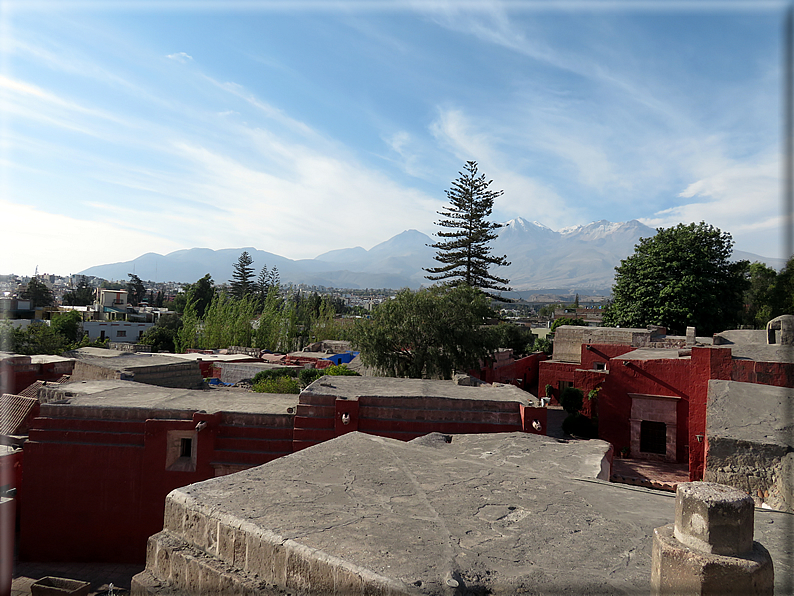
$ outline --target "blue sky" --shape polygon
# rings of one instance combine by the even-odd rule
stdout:
[[[497,200],[493,219],[503,221],[519,216],[556,229],[597,220],[639,220],[654,227],[704,220],[732,233],[738,249],[781,258],[781,43],[783,3],[463,2],[18,2],[0,1],[0,174],[0,210],[5,247],[0,253],[0,273],[75,273],[89,266],[193,247],[222,248],[253,247],[292,258],[312,258],[330,249],[374,245],[411,227],[432,235],[447,189],[466,160],[474,160],[504,195]]]

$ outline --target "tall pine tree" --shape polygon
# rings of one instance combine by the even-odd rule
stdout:
[[[230,293],[236,298],[241,299],[252,292],[254,288],[254,270],[252,266],[253,260],[247,251],[243,251],[238,260],[233,266],[233,270],[232,279],[230,283]]]
[[[452,182],[452,188],[445,192],[451,204],[438,213],[443,218],[436,224],[451,231],[438,231],[439,241],[429,246],[438,250],[434,258],[442,265],[424,270],[430,274],[425,277],[433,281],[449,280],[452,285],[466,285],[483,290],[509,291],[509,280],[489,273],[489,266],[510,266],[506,256],[493,256],[489,245],[498,235],[494,232],[503,225],[488,220],[493,208],[494,199],[502,195],[504,191],[495,191],[488,189],[492,181],[487,181],[484,174],[478,175],[478,164],[468,160],[458,179]],[[499,298],[493,294],[486,292],[490,297]]]

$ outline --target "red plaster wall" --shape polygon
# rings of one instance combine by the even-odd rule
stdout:
[[[758,362],[750,360],[734,360],[732,363],[731,380],[782,387],[794,387],[794,367],[791,363],[773,362]]]
[[[630,445],[631,436],[630,431],[631,401],[629,393],[676,396],[681,398],[678,403],[677,418],[676,456],[678,462],[687,462],[689,455],[689,445],[687,439],[689,431],[690,367],[690,359],[673,359],[631,360],[626,367],[618,356],[608,363],[609,371],[598,397],[599,428],[599,436],[613,444],[617,453]]]
[[[355,400],[346,400],[330,395],[320,395],[305,393],[300,396],[295,422],[293,450],[297,451],[353,430],[406,441],[434,432],[455,434],[522,431],[525,426],[520,403],[482,400],[470,400],[430,397],[381,397],[363,396]],[[532,417],[529,421],[531,432],[536,432],[531,426],[532,419],[541,418],[542,428],[541,434],[545,434],[545,411],[537,412],[540,408],[529,408]],[[350,413],[351,421],[348,426],[341,423],[341,413]]]
[[[509,360],[507,364],[501,364],[493,362],[479,370],[471,370],[468,374],[487,383],[496,383],[513,384],[537,396],[539,372],[539,363],[547,358],[543,352],[537,352],[516,360]]]
[[[24,448],[25,464],[23,483],[26,497],[21,517],[20,557],[27,560],[132,562],[143,563],[147,538],[162,529],[165,496],[175,488],[214,477],[218,464],[235,466],[239,469],[262,464],[292,451],[292,416],[261,417],[248,427],[224,422],[224,414],[194,413],[190,419],[111,420],[46,417],[36,418]],[[193,431],[201,420],[208,425],[197,433],[196,471],[166,471],[166,444],[168,430]],[[45,415],[53,413],[44,406]]]
[[[31,364],[29,356],[21,356],[13,358],[6,358],[0,362],[0,392],[4,393],[17,394],[38,380],[52,381],[57,380],[64,374],[72,374],[75,362],[74,360],[36,364]]]

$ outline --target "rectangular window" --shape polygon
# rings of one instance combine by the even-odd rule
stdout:
[[[167,471],[194,472],[196,469],[196,461],[197,455],[196,451],[197,432],[194,430],[174,430],[172,431],[167,431],[167,436],[165,460],[165,466]]]
[[[560,392],[569,387],[573,387],[574,383],[571,381],[560,381],[559,380],[558,385]]]
[[[594,362],[594,370],[601,371],[607,370],[606,369],[606,363],[604,362]]]
[[[117,337],[126,337],[126,330],[117,330]]]
[[[650,453],[666,455],[666,423],[643,420],[640,426],[640,451],[646,453]]]

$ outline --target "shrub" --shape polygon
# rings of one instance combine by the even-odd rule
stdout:
[[[306,387],[319,378],[325,375],[334,376],[360,376],[360,374],[348,368],[344,363],[340,365],[333,365],[324,369],[303,369],[298,373],[298,377],[302,386]]]
[[[563,422],[562,429],[567,434],[585,438],[597,438],[598,435],[596,426],[593,423],[588,417],[577,412],[568,416]]]
[[[303,369],[298,373],[298,378],[302,386],[306,387],[326,373],[322,370],[316,369]]]
[[[294,394],[300,394],[300,384],[297,379],[289,376],[281,376],[274,378],[266,378],[254,384],[252,389],[256,392],[265,393]]]
[[[572,415],[577,413],[582,409],[584,396],[582,390],[572,387],[566,387],[561,393],[559,399],[559,403],[568,414]]]
[[[346,364],[341,364],[339,365],[333,365],[321,371],[324,375],[325,374],[332,376],[360,376],[359,373],[348,368]]]
[[[277,368],[275,369],[270,369],[259,371],[252,379],[252,385],[255,385],[260,382],[266,380],[273,380],[282,377],[297,378],[299,373],[298,369],[288,368]]]

